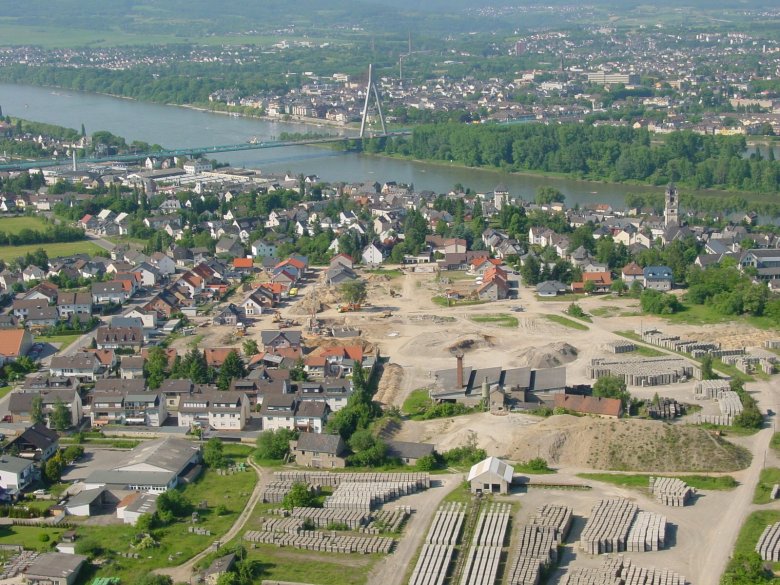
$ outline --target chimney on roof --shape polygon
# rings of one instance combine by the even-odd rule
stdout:
[[[464,353],[457,353],[456,356],[457,363],[456,370],[456,386],[459,390],[464,387],[463,365],[463,361]]]

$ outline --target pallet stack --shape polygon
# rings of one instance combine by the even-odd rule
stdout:
[[[678,478],[658,477],[649,477],[649,488],[658,502],[668,506],[681,507],[685,506],[690,500],[694,492],[687,484]]]

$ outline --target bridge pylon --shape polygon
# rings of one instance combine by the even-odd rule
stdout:
[[[373,95],[375,104],[381,123],[383,136],[387,134],[385,122],[381,106],[381,101],[379,95],[373,76],[373,65],[369,63],[369,71],[364,104],[361,120],[360,134],[360,138],[365,138],[365,129],[368,113],[369,102],[372,95]]]

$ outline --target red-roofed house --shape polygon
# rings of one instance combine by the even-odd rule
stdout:
[[[622,414],[622,404],[620,399],[599,397],[574,395],[569,395],[561,393],[556,393],[554,397],[554,408],[564,408],[571,411],[579,413],[596,415],[601,417],[610,418],[619,418]]]
[[[636,280],[642,282],[644,278],[644,272],[642,268],[637,263],[632,261],[623,268],[621,272],[621,276],[625,284],[629,286]]]
[[[238,257],[233,259],[233,267],[238,270],[252,270],[254,267],[254,262],[252,258],[240,258]]]
[[[610,273],[606,272],[583,272],[582,277],[582,281],[578,282],[572,282],[571,287],[572,292],[579,293],[585,292],[585,283],[589,282],[593,282],[595,287],[593,291],[595,293],[608,293],[612,284],[612,279]]]
[[[509,290],[507,279],[507,273],[499,267],[491,264],[489,268],[484,273],[483,278],[483,282],[477,289],[477,296],[482,300],[502,300],[507,298]]]
[[[233,348],[206,348],[204,351],[204,356],[208,366],[218,368],[223,364],[228,355],[232,351],[237,351]]]

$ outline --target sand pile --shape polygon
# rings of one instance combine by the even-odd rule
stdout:
[[[493,338],[487,335],[467,335],[459,338],[447,347],[448,351],[454,355],[460,352],[464,353],[479,349],[492,347],[493,343]]]
[[[577,359],[578,351],[576,348],[565,342],[556,342],[544,346],[527,348],[518,353],[518,357],[521,362],[532,368],[538,369],[555,367],[569,363]]]
[[[511,461],[524,461],[537,456],[544,457],[552,466],[632,471],[663,472],[684,472],[734,471],[748,467],[751,455],[745,450],[698,427],[668,424],[657,421],[631,420],[615,420],[559,415],[544,419],[518,414],[499,416],[484,413],[430,421],[405,421],[402,431],[395,437],[400,440],[434,443],[440,452],[463,444],[470,430],[476,433],[479,446],[487,450],[488,454],[506,458]]]
[[[340,303],[341,299],[339,291],[334,287],[321,284],[318,283],[307,288],[305,296],[291,306],[289,313],[296,315],[310,315],[313,309],[317,312],[325,310]]]
[[[374,400],[385,406],[392,405],[401,390],[401,386],[403,379],[403,369],[399,364],[391,363],[384,366],[382,376],[379,381],[377,391],[374,397]]]

